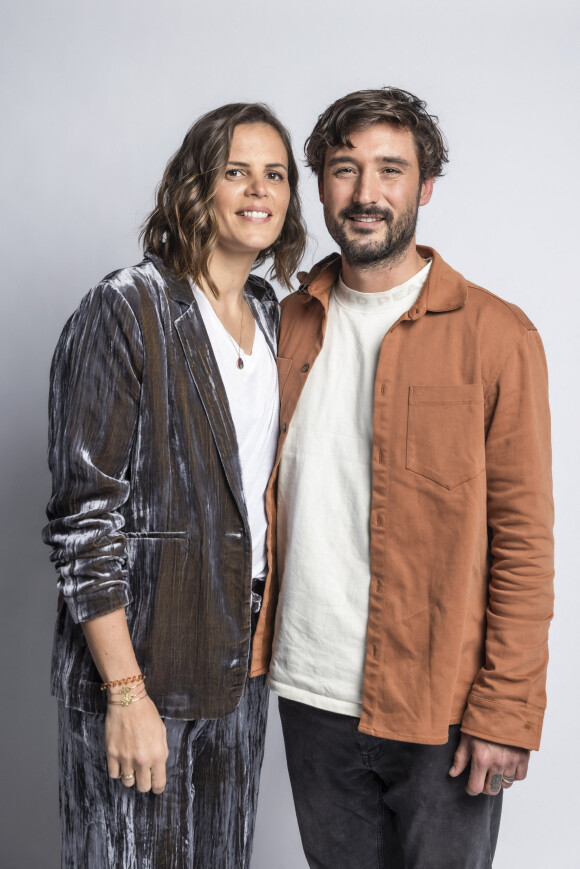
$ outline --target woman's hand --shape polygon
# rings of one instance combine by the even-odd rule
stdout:
[[[109,704],[105,722],[105,741],[109,774],[111,778],[122,779],[123,784],[130,787],[136,784],[137,790],[144,792],[151,790],[156,794],[163,793],[166,783],[166,763],[168,752],[165,726],[150,696],[144,696],[138,702],[125,706]]]
[[[121,779],[123,784],[130,787],[136,784],[139,791],[161,794],[166,786],[166,763],[168,752],[165,726],[151,698],[147,695],[143,679],[131,642],[124,609],[119,609],[84,623],[82,628],[94,661],[104,682],[110,685],[107,695],[109,700],[105,722],[105,742],[109,774],[112,778]],[[132,696],[127,705],[121,704],[121,697],[128,692]]]

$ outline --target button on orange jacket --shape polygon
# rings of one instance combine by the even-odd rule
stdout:
[[[464,732],[496,742],[532,749],[539,747],[545,700],[548,628],[553,606],[553,515],[547,371],[542,343],[534,326],[520,310],[472,283],[448,266],[433,249],[418,247],[421,256],[434,258],[428,279],[416,304],[387,332],[381,348],[374,393],[369,615],[360,731],[381,737],[427,744],[446,743],[449,725],[461,722]],[[280,456],[304,384],[323,344],[330,293],[340,269],[340,257],[333,254],[301,278],[303,287],[283,301],[278,350],[281,400],[279,451],[268,491],[270,572],[253,650],[252,674],[266,672],[271,656],[279,578],[276,566],[276,485]],[[325,517],[313,517],[323,535]]]

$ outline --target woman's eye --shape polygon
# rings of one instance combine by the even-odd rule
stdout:
[[[280,173],[275,171],[272,171],[267,174],[267,177],[271,180],[284,180],[284,176]]]
[[[241,170],[236,168],[233,168],[226,170],[226,177],[236,178],[241,176],[242,174]]]

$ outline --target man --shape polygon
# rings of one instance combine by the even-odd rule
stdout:
[[[271,687],[278,693],[291,781],[308,866],[318,869],[392,869],[480,869],[491,866],[498,833],[502,791],[526,776],[530,749],[538,749],[545,698],[548,624],[552,613],[553,545],[547,373],[542,345],[534,326],[520,310],[466,280],[429,248],[414,245],[418,208],[428,203],[447,156],[443,137],[423,101],[404,91],[390,88],[353,93],[334,103],[320,117],[305,147],[309,165],[316,173],[327,226],[341,250],[301,277],[301,289],[283,302],[279,346],[281,440],[269,494],[271,548],[279,567],[268,583],[254,650],[254,672],[269,670]]]

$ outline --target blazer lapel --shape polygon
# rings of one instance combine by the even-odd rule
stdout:
[[[187,281],[178,281],[157,256],[148,255],[162,276],[167,286],[169,295],[182,305],[188,306],[184,312],[173,321],[187,361],[190,374],[194,382],[206,414],[227,480],[244,521],[247,522],[247,510],[244,497],[242,475],[236,434],[227,396],[215,357],[194,295]]]

